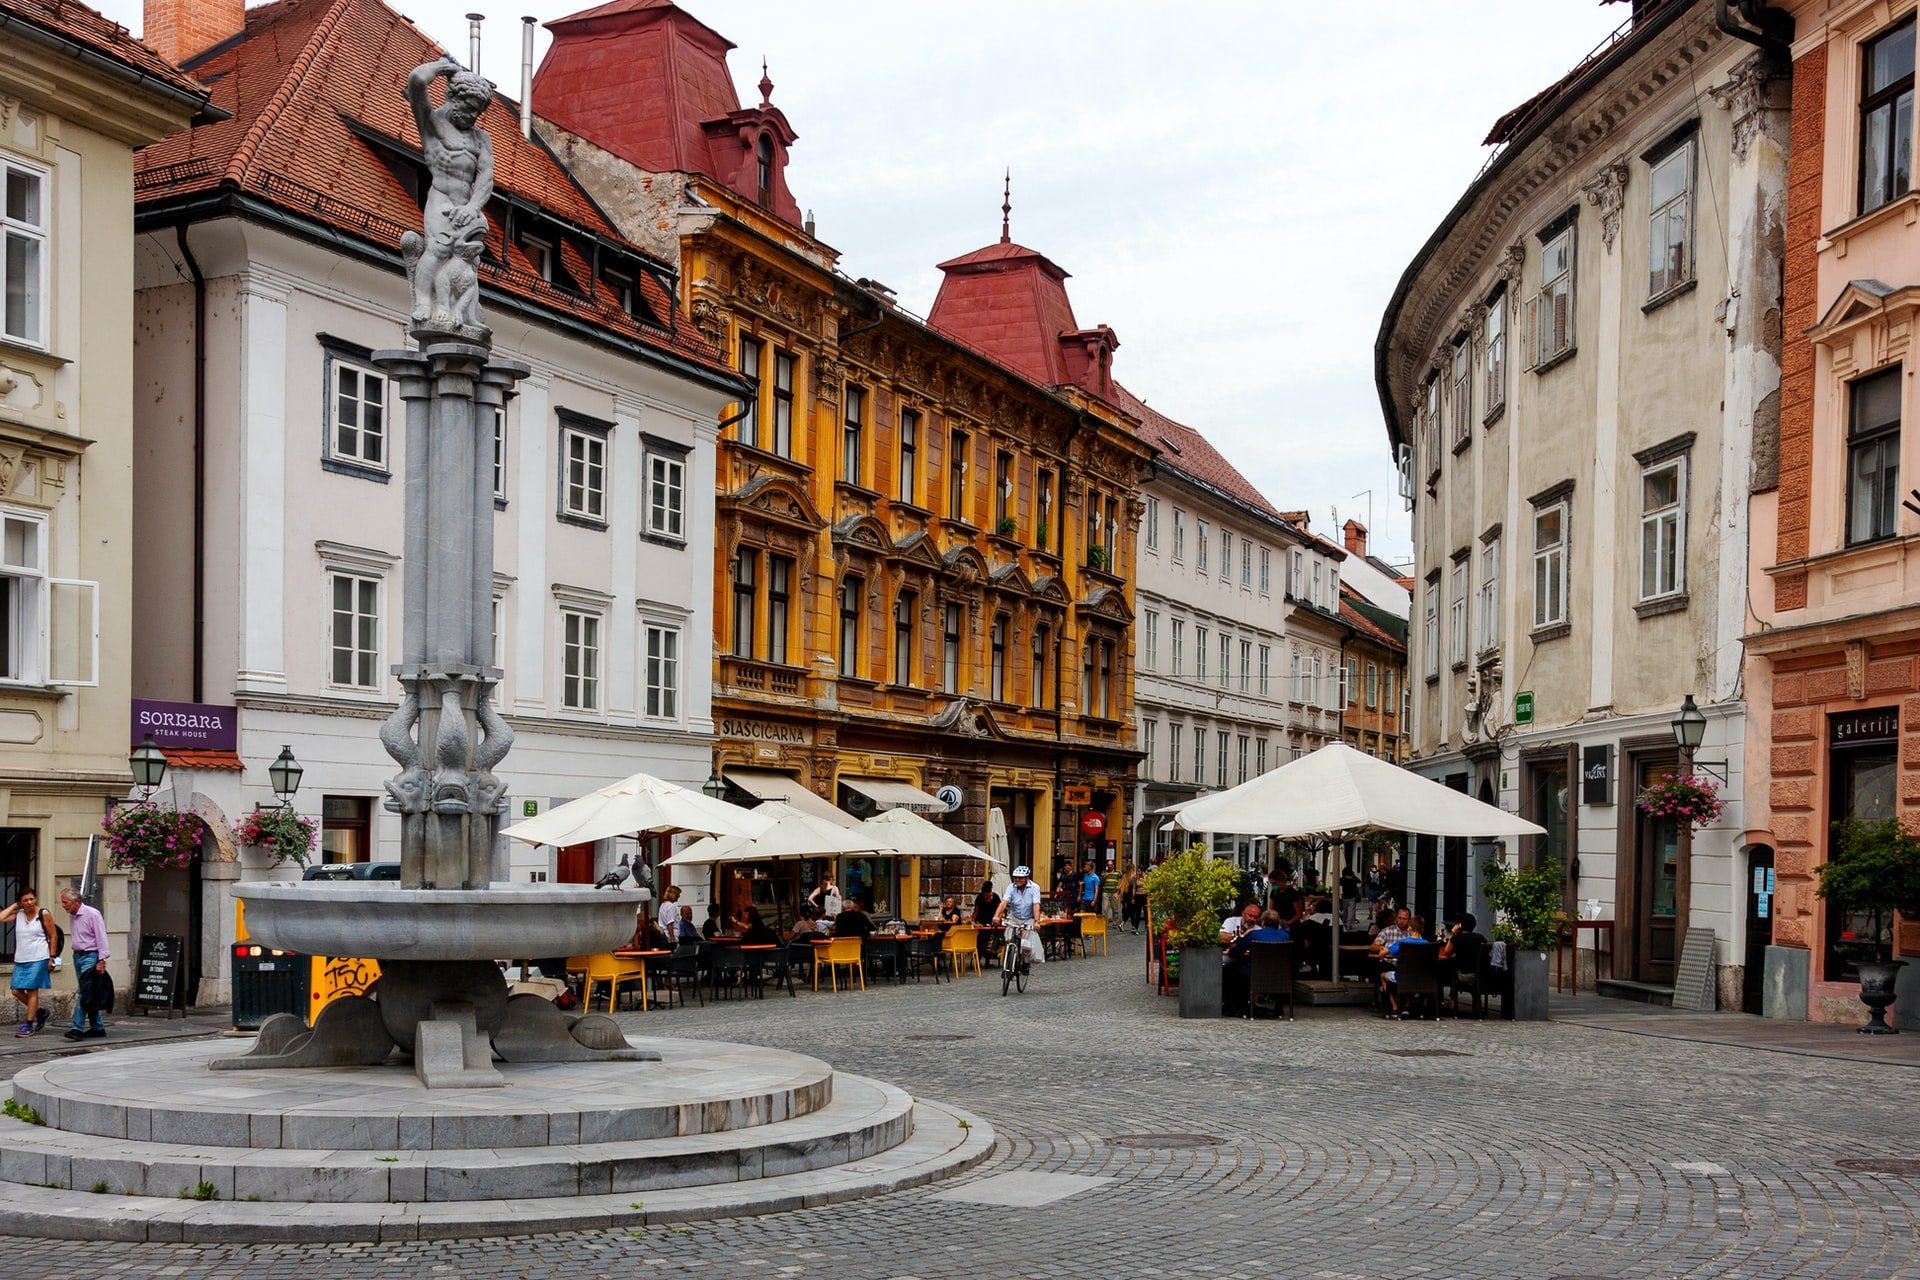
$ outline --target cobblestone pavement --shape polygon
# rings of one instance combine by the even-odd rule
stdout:
[[[635,1027],[794,1048],[981,1113],[1001,1135],[994,1156],[960,1181],[845,1206],[684,1227],[493,1240],[353,1246],[128,1245],[0,1240],[0,1275],[83,1277],[560,1277],[706,1276],[888,1280],[1007,1276],[1474,1280],[1847,1277],[1875,1280],[1920,1276],[1920,1179],[1841,1171],[1836,1159],[1912,1155],[1912,1069],[1629,1035],[1569,1024],[1387,1023],[1349,1010],[1305,1010],[1297,1023],[1184,1023],[1141,983],[1140,942],[1120,937],[1111,957],[1044,966],[1024,996],[1001,998],[996,980],[742,1002],[634,1016]],[[1011,1208],[944,1198],[942,1192],[1014,1172],[1110,1179],[1044,1205]],[[1219,1145],[1159,1151],[1110,1142],[1128,1134],[1203,1134]]]

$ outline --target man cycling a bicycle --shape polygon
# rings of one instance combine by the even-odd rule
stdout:
[[[1021,943],[1033,963],[1044,963],[1044,952],[1038,932],[1038,921],[1041,896],[1039,887],[1031,881],[1031,868],[1022,864],[1013,869],[1012,879],[994,916],[995,927],[1011,923],[1023,926],[1020,932]]]

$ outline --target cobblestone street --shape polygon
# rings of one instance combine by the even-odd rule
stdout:
[[[797,1049],[979,1112],[1000,1131],[995,1155],[960,1181],[830,1208],[685,1227],[512,1239],[355,1246],[169,1246],[0,1240],[4,1275],[254,1277],[560,1276],[569,1280],[646,1275],[834,1276],[840,1280],[997,1275],[1385,1278],[1855,1277],[1876,1280],[1920,1274],[1920,1181],[1839,1170],[1837,1159],[1893,1156],[1914,1068],[1665,1039],[1560,1023],[1387,1023],[1345,1010],[1305,1010],[1297,1023],[1185,1024],[1141,983],[1140,943],[1120,938],[1111,957],[1045,966],[1024,996],[1002,998],[991,980],[724,1004],[632,1017],[632,1026]],[[1163,1150],[1111,1141],[1143,1134],[1207,1135],[1219,1144]],[[950,1197],[957,1186],[1004,1194],[1017,1208]]]

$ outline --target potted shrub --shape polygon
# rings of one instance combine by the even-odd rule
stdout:
[[[1886,1023],[1885,1010],[1893,1001],[1896,976],[1906,962],[1891,958],[1891,929],[1895,911],[1913,914],[1920,910],[1920,841],[1895,818],[1873,821],[1850,818],[1834,824],[1831,858],[1817,869],[1819,895],[1838,904],[1846,912],[1866,912],[1872,922],[1872,934],[1855,952],[1860,981],[1860,998],[1870,1011],[1870,1021],[1858,1029],[1865,1034],[1895,1034],[1898,1030]]]
[[[1166,922],[1168,948],[1180,951],[1179,1013],[1184,1018],[1220,1018],[1222,1010],[1220,922],[1234,904],[1239,874],[1231,863],[1209,859],[1205,845],[1196,843],[1169,857],[1146,876],[1146,891],[1155,919]]]
[[[270,856],[274,867],[291,860],[304,868],[314,847],[317,833],[315,823],[287,806],[253,810],[235,830],[241,844],[257,849]]]
[[[1015,518],[1009,515],[1000,517],[996,525],[996,532],[998,536],[1005,538],[1013,538],[1017,529]]]
[[[140,874],[151,868],[185,868],[200,854],[202,830],[200,818],[146,802],[122,807],[102,820],[102,827],[112,867]]]
[[[1090,547],[1088,553],[1088,563],[1091,568],[1100,571],[1105,571],[1109,568],[1110,556],[1107,548],[1097,544]]]
[[[1556,943],[1558,932],[1556,917],[1561,909],[1561,874],[1557,865],[1543,864],[1517,871],[1494,859],[1483,866],[1483,887],[1487,900],[1499,917],[1492,930],[1493,939],[1507,944],[1508,968],[1514,990],[1509,1005],[1516,1020],[1545,1020],[1548,1015],[1548,952]]]

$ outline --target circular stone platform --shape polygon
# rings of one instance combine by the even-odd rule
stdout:
[[[427,1090],[403,1062],[379,1067],[210,1071],[209,1062],[244,1052],[245,1045],[194,1043],[89,1054],[25,1069],[13,1081],[13,1097],[39,1114],[43,1124],[0,1120],[0,1233],[137,1240],[364,1240],[512,1234],[764,1212],[878,1194],[958,1172],[991,1151],[993,1132],[977,1119],[792,1052],[693,1040],[645,1037],[634,1042],[661,1055],[659,1063],[498,1064],[507,1086],[488,1090]]]

